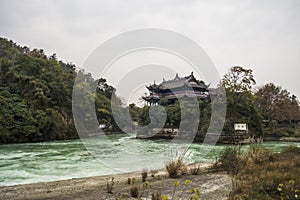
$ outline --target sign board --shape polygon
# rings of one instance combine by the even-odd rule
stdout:
[[[106,127],[106,125],[104,124],[100,124],[99,127],[100,128],[102,129]]]
[[[244,124],[240,123],[238,124],[234,124],[234,130],[248,131],[246,130],[248,130],[247,124]]]

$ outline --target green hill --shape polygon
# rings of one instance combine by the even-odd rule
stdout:
[[[0,38],[0,135],[0,143],[8,143],[31,142],[45,141],[78,138],[74,124],[72,114],[72,103],[71,99],[74,80],[77,73],[75,69],[75,65],[57,60],[55,54],[49,57],[45,55],[43,49],[35,49],[31,50],[26,47],[22,47],[4,38]],[[114,89],[106,84],[106,80],[102,79],[96,82],[92,78],[91,85],[100,83],[105,86],[104,90],[100,91],[97,97],[98,108],[107,114],[101,119],[111,125],[111,111],[109,105],[109,96]]]

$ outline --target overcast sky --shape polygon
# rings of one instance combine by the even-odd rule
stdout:
[[[48,55],[55,53],[64,61],[74,63],[80,67],[91,52],[103,42],[112,37],[123,32],[147,27],[169,29],[183,34],[195,41],[205,50],[216,66],[221,76],[232,66],[237,65],[253,69],[255,77],[259,86],[269,82],[279,85],[300,97],[299,77],[300,73],[300,0],[249,0],[225,1],[203,0],[153,0],[149,1],[135,0],[109,0],[105,1],[61,0],[28,0],[24,1],[14,0],[0,0],[0,36],[13,40],[19,44],[28,46],[32,48],[43,48]]]

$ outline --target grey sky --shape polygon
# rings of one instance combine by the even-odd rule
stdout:
[[[150,1],[126,0],[93,1],[73,0],[28,0],[24,1],[14,0],[0,0],[0,36],[12,39],[22,45],[26,45],[33,48],[43,48],[47,54],[56,53],[59,58],[67,62],[72,62],[80,67],[90,53],[103,42],[112,37],[125,31],[148,27],[168,29],[184,34],[198,43],[212,59],[221,75],[227,72],[228,68],[234,65],[240,65],[254,70],[255,77],[259,85],[270,82],[280,85],[300,97],[299,79],[300,71],[300,0],[268,0],[264,1],[254,0],[235,1],[193,0],[154,0]]]

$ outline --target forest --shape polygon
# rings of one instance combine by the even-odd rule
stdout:
[[[56,54],[47,57],[42,49],[30,49],[27,47],[22,47],[13,42],[0,37],[0,134],[0,143],[10,143],[33,142],[57,140],[79,138],[75,128],[72,113],[72,93],[74,82],[76,75],[81,73],[88,78],[87,84],[92,85],[96,83],[102,86],[97,92],[96,102],[97,106],[97,113],[103,122],[113,129],[113,123],[110,108],[110,98],[113,88],[107,84],[105,79],[95,81],[87,75],[83,74],[83,71],[76,71],[76,66],[71,63],[66,63],[57,60]]]
[[[0,37],[0,143],[37,142],[78,138],[72,114],[72,93],[75,77],[80,75],[83,79],[82,90],[90,90],[96,88],[96,94],[91,94],[91,98],[95,98],[95,106],[97,118],[100,124],[105,124],[104,131],[108,133],[121,132],[125,129],[134,131],[137,123],[140,127],[150,123],[149,113],[150,107],[146,105],[140,107],[133,103],[128,106],[124,105],[120,98],[111,98],[115,93],[115,89],[103,78],[96,80],[90,74],[78,69],[74,64],[58,61],[55,53],[48,57],[42,49],[31,49],[19,46],[15,42]],[[227,111],[225,124],[222,132],[226,134],[234,134],[233,123],[248,123],[250,134],[257,136],[278,138],[283,136],[290,137],[300,136],[298,125],[300,118],[299,103],[296,96],[285,89],[272,83],[255,88],[256,82],[251,69],[246,69],[238,65],[230,68],[219,83],[219,87],[224,87],[226,91]],[[198,99],[200,114],[200,121],[195,142],[201,142],[206,134],[211,116],[211,102],[209,98],[202,100]],[[159,104],[165,107],[167,115],[165,127],[176,128],[180,125],[181,113],[179,102],[171,106],[165,104],[163,98]],[[124,115],[117,116],[123,120],[123,124],[117,124],[114,119],[111,107],[113,103]],[[128,110],[135,125],[124,112]]]

